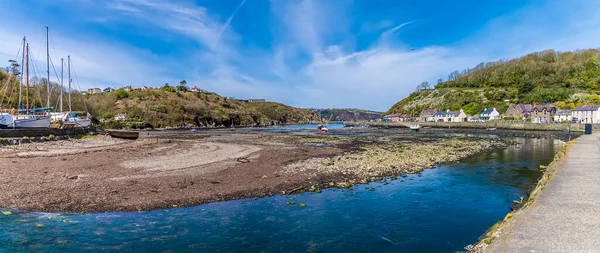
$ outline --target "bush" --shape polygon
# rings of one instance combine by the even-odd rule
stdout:
[[[123,88],[119,89],[113,92],[115,96],[118,99],[116,100],[120,100],[128,97],[129,96],[127,92],[126,90],[122,89]]]

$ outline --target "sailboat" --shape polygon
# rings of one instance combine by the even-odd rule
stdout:
[[[61,58],[61,84],[60,107],[60,112],[51,113],[52,120],[61,124],[61,128],[73,127],[82,128],[87,128],[91,126],[91,121],[86,111],[86,118],[78,118],[76,114],[72,112],[71,87],[71,81],[72,83],[71,74],[71,65],[70,54],[67,59],[68,71],[68,101],[69,111],[64,113],[62,108],[63,86],[63,82],[62,78],[63,74],[63,61]]]
[[[26,110],[20,109],[18,110],[18,114],[12,115],[13,119],[13,128],[48,128],[50,125],[50,117],[46,115],[40,114],[36,115],[31,113],[39,112],[43,112],[50,109],[49,106],[49,99],[47,108],[30,109],[29,106],[29,45],[24,37],[23,42],[25,45],[25,51],[24,55],[26,64]],[[47,69],[48,77],[47,81],[48,91],[48,96],[50,96],[49,71],[49,62],[48,64],[48,71]],[[22,89],[22,84],[20,84],[20,89]],[[21,102],[19,100],[19,105]]]

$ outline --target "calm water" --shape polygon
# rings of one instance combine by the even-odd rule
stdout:
[[[284,126],[272,127],[258,128],[254,128],[252,129],[259,130],[266,130],[276,132],[284,132],[298,130],[313,130],[317,131],[318,124],[301,124],[299,125],[292,125]],[[332,129],[339,129],[344,128],[344,127],[343,123],[334,123],[332,124],[324,124],[324,127],[331,130]]]
[[[334,189],[292,196],[280,196],[206,204],[194,207],[144,212],[87,214],[57,214],[22,212],[11,210],[12,214],[0,214],[0,252],[30,251],[49,252],[121,251],[154,252],[159,251],[192,252],[454,252],[475,241],[484,231],[507,213],[512,200],[517,199],[534,184],[539,174],[537,165],[549,163],[562,142],[549,139],[519,139],[523,145],[476,156],[458,163],[448,164],[397,180],[357,186],[352,189]],[[305,203],[306,207],[299,207],[298,203]],[[286,202],[297,202],[289,207]]]

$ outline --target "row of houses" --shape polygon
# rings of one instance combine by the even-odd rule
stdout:
[[[516,120],[529,120],[535,123],[565,122],[584,123],[600,123],[600,105],[585,105],[577,107],[572,110],[561,110],[552,105],[541,105],[519,104],[509,106],[505,115],[505,117],[510,117]]]
[[[492,120],[499,119],[500,115],[496,109],[497,108],[489,109],[485,108],[480,114],[471,116],[465,113],[462,109],[458,111],[438,111],[431,109],[424,110],[420,113],[419,117],[414,118],[410,116],[401,113],[388,115],[384,116],[383,121],[398,122],[400,121],[405,122],[411,121],[434,122],[475,122]]]
[[[81,92],[83,94],[95,94],[108,93],[114,91],[115,91],[115,89],[110,87],[108,87],[103,89],[97,88],[90,88],[85,91]],[[205,92],[205,91],[196,86],[194,86],[189,90],[192,92]],[[127,86],[122,87],[123,90],[128,91],[132,91],[136,89],[129,85]],[[147,86],[143,86],[137,89],[142,90],[148,90],[155,89],[155,88]]]
[[[600,123],[600,105],[588,105],[580,106],[572,110],[559,110],[553,105],[514,104],[509,106],[505,114],[501,115],[495,108],[489,109],[485,109],[480,113],[476,115],[468,115],[462,109],[458,111],[437,111],[433,109],[423,110],[418,117],[412,117],[401,113],[388,115],[384,116],[384,121],[410,121],[433,122],[481,122],[500,119],[524,121],[535,123],[570,122],[579,123]]]

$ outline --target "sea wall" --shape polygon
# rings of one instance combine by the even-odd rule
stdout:
[[[566,124],[562,123],[542,124],[517,122],[501,121],[496,122],[344,122],[344,125],[350,127],[365,126],[376,127],[405,128],[410,124],[418,124],[423,127],[440,128],[460,128],[483,129],[494,128],[501,129],[524,130],[555,131],[568,131],[571,126],[571,131],[580,132],[584,131],[585,124]],[[592,129],[600,130],[600,124],[595,124]]]
[[[0,130],[0,138],[12,138],[33,137],[39,137],[52,135],[57,136],[70,135],[74,135],[87,133],[88,129],[61,129],[39,128],[24,128],[22,129],[6,129]]]
[[[535,200],[537,196],[547,185],[559,168],[559,165],[563,160],[567,153],[569,148],[573,143],[575,141],[570,141],[556,153],[552,162],[547,166],[540,166],[540,168],[543,172],[539,179],[537,184],[527,196],[519,200],[515,200],[511,206],[512,211],[507,214],[504,219],[499,221],[490,228],[479,238],[478,242],[473,245],[468,245],[465,249],[470,253],[476,253],[485,252],[488,245],[492,244],[492,242],[501,236],[506,225],[510,220],[514,214],[529,207]]]

